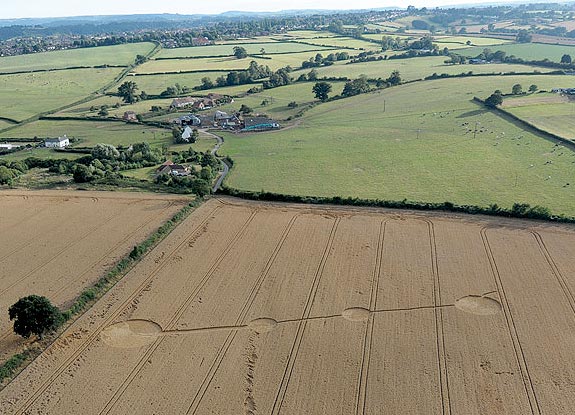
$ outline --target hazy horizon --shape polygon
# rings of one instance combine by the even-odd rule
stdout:
[[[156,1],[144,0],[136,2],[132,1],[100,0],[96,2],[84,2],[80,3],[69,0],[53,0],[49,2],[37,0],[22,2],[15,2],[4,5],[0,11],[0,19],[43,18],[92,16],[149,14],[181,14],[185,15],[202,14],[218,14],[229,11],[258,12],[275,12],[285,10],[312,9],[337,10],[355,10],[391,7],[406,8],[410,5],[420,8],[425,7],[453,6],[475,4],[479,4],[483,2],[470,0],[398,1],[357,0],[351,5],[348,1],[336,0],[317,0],[312,2],[308,0],[294,0],[290,2],[271,1],[264,3],[258,0],[222,0],[216,4],[206,2],[192,5],[189,1],[179,0],[172,0],[168,6],[160,4]],[[510,0],[503,0],[496,3],[509,3],[518,4],[522,1]],[[493,4],[495,1],[489,1],[484,4]],[[548,3],[546,0],[540,3]]]

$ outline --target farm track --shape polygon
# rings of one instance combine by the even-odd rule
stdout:
[[[452,414],[451,403],[449,396],[449,377],[448,373],[444,329],[444,321],[441,296],[440,278],[438,266],[437,249],[437,244],[435,234],[434,223],[430,220],[425,220],[428,227],[431,251],[431,258],[433,281],[433,299],[435,322],[435,327],[437,343],[438,372],[441,389],[441,402],[443,411],[443,415],[448,415]]]
[[[363,341],[363,352],[361,362],[360,377],[358,383],[356,410],[356,415],[365,415],[367,396],[367,386],[369,374],[369,367],[373,337],[374,315],[370,314],[366,326],[365,335]],[[376,260],[371,287],[369,306],[370,311],[377,309],[377,297],[382,266],[381,268],[383,253],[383,246],[385,239],[385,228],[387,220],[382,220],[379,229],[378,243],[376,253]]]
[[[242,227],[234,236],[223,251],[221,252],[200,282],[182,305],[178,308],[169,321],[165,329],[166,331],[174,330],[176,324],[178,320],[186,310],[190,303],[201,289],[214,274],[219,264],[223,261],[227,254],[233,246],[242,236],[257,213],[257,210],[254,210]],[[109,413],[136,376],[137,376],[144,364],[154,353],[163,342],[166,337],[161,337],[153,344],[143,356],[119,389],[113,396],[100,413],[101,415]]]
[[[293,226],[299,215],[294,215],[283,232],[281,238],[267,262],[264,270],[258,278],[242,308],[241,312],[236,320],[236,325],[245,325],[245,319],[259,291],[273,264],[285,242]],[[237,332],[232,331],[227,337],[223,345],[219,350],[216,358],[213,362],[207,375],[204,379],[200,388],[188,408],[186,414],[195,414],[197,411],[205,394],[222,362],[236,336]]]
[[[313,303],[321,277],[322,277],[324,268],[330,253],[340,220],[338,217],[334,222],[325,248],[319,265],[314,275],[311,289],[308,295],[305,307],[300,321],[297,328],[296,336],[293,343],[292,348],[289,354],[288,362],[272,408],[272,414],[279,414],[283,403],[288,386],[304,335],[307,323]]]
[[[532,380],[530,375],[522,345],[519,339],[518,333],[502,281],[493,252],[491,248],[487,234],[489,227],[481,227],[481,234],[486,254],[489,260],[490,265],[493,277],[496,283],[498,295],[501,300],[509,334],[512,340],[517,363],[520,369],[526,394],[527,394],[532,415],[541,415],[540,407]]]
[[[45,353],[0,393],[0,400],[10,401],[9,413],[73,414],[82,402],[89,405],[85,414],[160,413],[316,414],[333,412],[334,408],[358,415],[376,414],[383,410],[442,415],[459,413],[480,414],[570,413],[552,408],[567,408],[571,399],[560,383],[541,382],[547,372],[573,371],[568,335],[556,339],[550,335],[567,327],[563,322],[532,339],[528,333],[529,324],[551,324],[549,311],[538,316],[530,304],[539,289],[546,300],[557,298],[546,310],[573,312],[571,283],[565,270],[572,259],[563,257],[569,250],[557,250],[575,239],[575,231],[571,227],[477,217],[403,213],[384,210],[247,202],[224,198],[209,201],[174,231],[174,241],[165,241],[143,259],[141,264],[64,334],[62,341]],[[133,322],[157,325],[159,331],[144,346],[110,344],[110,328]],[[552,359],[555,341],[565,359]],[[480,301],[468,310],[461,299]],[[530,257],[519,264],[523,247]],[[88,387],[94,396],[81,399]]]

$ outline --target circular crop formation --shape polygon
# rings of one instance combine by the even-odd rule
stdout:
[[[486,297],[470,295],[459,299],[455,303],[455,307],[460,310],[471,314],[480,315],[493,315],[499,313],[501,310],[501,304],[496,300],[489,297]]]
[[[123,348],[136,348],[145,346],[153,342],[158,336],[162,332],[162,328],[155,322],[147,320],[130,320],[110,325],[101,332],[100,337],[106,344],[112,347]]]

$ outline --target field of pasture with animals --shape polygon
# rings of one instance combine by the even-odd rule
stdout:
[[[575,372],[575,353],[572,344],[574,301],[569,273],[575,265],[570,249],[575,241],[575,232],[569,227],[530,222],[399,211],[252,203],[231,199],[213,199],[201,206],[150,253],[112,290],[65,331],[54,344],[0,393],[0,408],[3,414],[115,414],[138,413],[218,414],[245,413],[286,414],[380,414],[383,407],[391,413],[430,414],[492,414],[563,413],[575,405],[574,396],[566,391]]]
[[[574,139],[569,116],[572,109],[568,97],[551,91],[572,86],[575,76],[549,65],[572,53],[572,46],[516,43],[508,39],[444,33],[430,38],[438,53],[415,53],[414,44],[427,42],[425,32],[399,29],[413,20],[391,24],[384,22],[365,27],[380,31],[359,36],[347,36],[327,30],[301,31],[242,39],[217,41],[205,46],[163,48],[150,42],[74,50],[0,58],[1,78],[8,87],[1,90],[0,141],[37,143],[23,151],[0,156],[4,160],[23,160],[29,157],[77,160],[98,144],[124,147],[143,141],[169,158],[188,147],[177,139],[178,119],[191,113],[201,118],[200,133],[210,131],[226,140],[216,154],[230,157],[234,164],[223,184],[235,189],[300,195],[439,202],[487,206],[493,203],[509,209],[515,202],[544,206],[553,214],[573,215],[575,156],[569,141]],[[248,133],[221,127],[214,118],[216,110],[237,118],[239,127],[247,117],[266,117],[281,126],[279,131]],[[174,99],[201,100],[210,94],[229,97],[215,108],[172,108]],[[534,131],[515,119],[472,100],[487,98],[496,90],[502,91],[504,111],[540,129]],[[38,145],[43,139],[64,135],[73,139],[69,152],[55,153]],[[154,181],[153,166],[135,166],[134,172],[125,171],[125,176]],[[119,86],[127,82],[134,84],[136,100],[127,103],[118,92]],[[312,89],[319,82],[330,84],[326,100],[319,100]],[[214,148],[207,139],[187,146],[202,152]],[[355,82],[362,87],[346,92],[346,85]],[[388,84],[392,73],[398,74],[398,84]],[[134,113],[134,123],[123,120],[127,113]],[[567,141],[554,141],[545,131]],[[550,106],[549,99],[562,101]],[[252,76],[244,82],[241,74]],[[475,56],[482,64],[471,63]]]

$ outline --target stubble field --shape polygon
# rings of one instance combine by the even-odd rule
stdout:
[[[169,219],[187,202],[181,197],[110,193],[1,191],[0,196],[0,304],[0,363],[22,346],[23,341],[12,333],[12,324],[8,319],[7,309],[20,298],[32,294],[48,296],[58,307],[67,307],[87,287],[91,285],[121,258]]]
[[[575,229],[533,222],[377,210],[247,203],[231,199],[211,200],[200,207],[99,302],[0,393],[0,411],[4,414],[333,414],[569,414],[575,403],[572,382],[575,374],[573,279],[570,273],[575,264],[569,249],[575,241]]]

